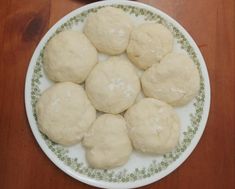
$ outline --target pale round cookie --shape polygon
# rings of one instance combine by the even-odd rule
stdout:
[[[126,127],[126,123],[122,116],[118,115],[106,114],[102,114],[104,115],[99,116],[92,125],[88,132],[84,137],[84,139],[82,143],[86,150],[86,156],[87,160],[91,167],[97,168],[104,169],[112,168],[120,166],[127,162],[132,151],[131,143],[129,139],[128,134]]]
[[[80,142],[86,132],[96,117],[96,112],[94,108],[89,101],[83,88],[79,85],[69,82],[65,82],[63,83],[59,83],[54,85],[45,91],[39,99],[36,105],[36,112],[37,116],[38,126],[41,132],[48,136],[48,138],[57,143],[64,145],[72,145]]]
[[[100,52],[105,53],[111,55],[115,55],[123,53],[126,50],[129,40],[130,33],[132,29],[132,23],[129,17],[120,9],[112,7],[106,7],[101,9],[97,11],[99,12],[89,14],[86,22],[84,28],[84,32],[85,34],[90,40],[93,44]]]
[[[140,82],[135,70],[131,63],[127,59],[119,57],[110,57],[107,61],[99,63],[94,68],[89,75],[86,81],[85,86],[87,94],[92,103],[97,110],[108,113],[117,114],[124,111],[133,104],[137,96],[140,91]]]
[[[143,91],[146,96],[155,98],[166,102],[174,106],[181,106],[186,104],[194,98],[198,94],[200,86],[200,78],[199,73],[197,68],[191,59],[186,55],[178,53],[171,53],[162,60],[160,64],[156,64],[147,70],[146,70],[141,79]]]
[[[152,65],[157,63],[167,54],[172,51],[173,45],[173,36],[169,30],[167,28],[160,24],[152,23],[145,23],[132,30],[129,44],[127,48],[127,54],[129,58],[135,65],[144,70],[148,68]]]
[[[68,30],[70,31],[64,31],[58,34],[51,39],[46,46],[44,51],[43,62],[44,69],[48,77],[52,80],[58,82],[62,82],[69,81],[77,83],[81,83],[84,81],[91,70],[97,62],[97,52],[91,43],[83,33],[76,31]]]
[[[136,150],[146,153],[157,154],[163,154],[169,152],[175,148],[178,143],[180,132],[180,122],[179,118],[173,108],[169,105],[164,102],[155,99],[149,98],[144,98],[136,104],[129,108],[125,114],[125,119],[126,119],[130,137],[133,145]]]

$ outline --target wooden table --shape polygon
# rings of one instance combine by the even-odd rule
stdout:
[[[32,1],[28,0],[0,0],[0,122],[0,188],[5,189],[19,188],[28,189],[67,188],[65,189],[89,188],[93,188],[68,176],[56,167],[46,156],[39,147],[34,138],[30,129],[25,112],[24,101],[24,87],[25,77],[30,58],[36,46],[41,38],[50,27],[62,17],[71,11],[92,1],[79,0],[36,0]],[[205,189],[230,189],[235,188],[235,87],[235,0],[143,0],[141,1],[156,7],[167,13],[181,23],[188,31],[196,41],[206,61],[210,77],[212,94],[211,109],[206,129],[200,142],[192,154],[178,169],[168,176],[163,179],[144,188],[169,189],[167,188],[182,189],[202,188]]]

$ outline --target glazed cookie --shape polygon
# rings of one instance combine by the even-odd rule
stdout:
[[[118,115],[104,114],[97,118],[97,119],[84,137],[83,144],[86,150],[86,156],[87,160],[92,167],[96,168],[105,169],[117,167],[122,165],[127,162],[132,151],[131,143],[128,137],[128,133],[126,127],[126,123],[122,116]]]
[[[129,17],[120,9],[112,7],[104,7],[106,8],[102,8],[96,13],[91,13],[88,17],[84,27],[84,32],[93,44],[100,52],[105,53],[111,55],[115,55],[123,53],[126,50],[129,40],[130,33],[132,29],[132,23]]]
[[[38,124],[40,131],[49,137],[53,141],[60,144],[65,145],[72,145],[80,142],[86,132],[96,117],[96,112],[94,108],[89,101],[83,88],[76,84],[69,82],[65,82],[63,83],[59,83],[54,85],[45,91],[39,99],[36,105],[36,112],[37,116]]]
[[[58,82],[62,82],[69,81],[77,83],[82,83],[86,78],[91,70],[97,62],[97,52],[91,43],[84,34],[78,31],[63,31],[55,36],[50,40],[46,46],[44,51],[43,62],[44,69],[48,77],[52,80]]]
[[[127,50],[127,54],[129,58],[135,65],[144,70],[148,68],[152,65],[157,63],[167,54],[172,51],[173,45],[173,36],[169,30],[167,28],[160,24],[152,23],[145,23],[132,30],[129,44]]]
[[[86,91],[89,98],[91,102],[97,110],[108,113],[117,114],[122,112],[133,104],[137,96],[140,91],[140,82],[135,70],[131,63],[127,59],[119,57],[112,57],[104,62],[98,63],[92,71],[88,77],[85,84]]]
[[[180,131],[180,123],[179,118],[173,108],[169,105],[164,102],[155,99],[149,98],[144,98],[136,104],[129,108],[125,114],[125,119],[126,119],[130,137],[133,145],[136,150],[146,153],[159,154],[163,154],[168,152],[172,150],[178,143]]]
[[[147,70],[146,70],[141,79],[143,91],[146,96],[155,98],[166,102],[174,106],[181,106],[186,104],[189,102],[198,94],[200,86],[200,78],[198,70],[191,59],[186,55],[178,53],[171,53],[162,60],[160,64],[156,64]]]

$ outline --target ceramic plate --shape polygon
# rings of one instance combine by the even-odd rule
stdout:
[[[52,27],[41,40],[33,55],[28,68],[25,87],[25,102],[28,119],[34,136],[42,149],[52,162],[69,175],[80,181],[94,186],[106,188],[130,188],[142,186],[156,181],[164,177],[170,173],[183,163],[197,145],[205,127],[208,115],[210,103],[210,88],[208,74],[206,66],[202,56],[197,46],[193,40],[183,27],[173,19],[158,9],[140,3],[129,1],[114,1],[110,0],[91,4],[78,9],[65,16]],[[127,164],[119,168],[108,170],[104,170],[92,169],[87,165],[84,154],[84,150],[80,144],[67,148],[61,146],[52,142],[45,136],[39,132],[37,125],[37,118],[35,112],[35,105],[42,92],[47,88],[53,84],[45,75],[42,66],[42,59],[44,47],[48,40],[53,36],[62,31],[70,29],[78,30],[82,30],[83,26],[88,14],[96,11],[105,6],[113,6],[123,10],[132,18],[133,22],[137,25],[144,22],[154,22],[163,24],[171,31],[174,36],[174,51],[180,51],[189,55],[192,59],[199,70],[200,74],[200,91],[197,97],[190,103],[183,107],[175,108],[180,117],[182,127],[180,141],[177,147],[173,151],[162,156],[145,155],[134,152],[131,156]]]

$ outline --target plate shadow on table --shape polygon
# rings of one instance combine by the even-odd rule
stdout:
[[[98,2],[97,0],[71,0],[69,1],[76,2],[80,2],[84,3],[89,4],[89,3]]]

